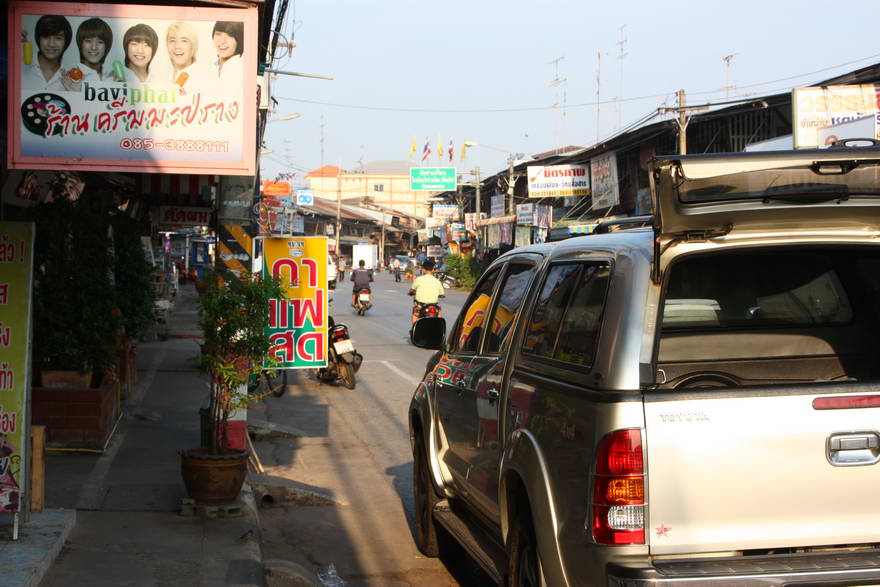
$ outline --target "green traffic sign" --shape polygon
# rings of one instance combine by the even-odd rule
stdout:
[[[456,167],[414,167],[410,169],[410,182],[412,191],[450,191],[457,189],[456,172]]]

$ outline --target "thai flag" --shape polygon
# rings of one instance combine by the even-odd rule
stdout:
[[[427,137],[424,145],[423,150],[421,161],[423,162],[427,160],[431,153],[432,152],[429,138]]]
[[[448,154],[449,162],[452,163],[454,159],[454,151],[453,142],[454,141],[450,140],[448,150]]]

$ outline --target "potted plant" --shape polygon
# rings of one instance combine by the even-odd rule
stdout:
[[[248,451],[229,447],[229,418],[236,410],[244,408],[248,404],[247,383],[250,377],[262,375],[265,370],[264,360],[268,355],[270,342],[266,334],[269,300],[284,297],[284,290],[278,279],[266,279],[256,275],[237,277],[229,272],[208,274],[205,290],[199,298],[199,323],[203,331],[202,360],[210,380],[210,399],[207,422],[209,444],[207,448],[190,449],[181,452],[183,477],[189,496],[199,502],[222,503],[233,501],[238,495],[246,474]]]

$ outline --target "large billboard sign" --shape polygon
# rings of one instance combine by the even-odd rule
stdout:
[[[561,197],[575,197],[586,196],[590,194],[590,185],[586,165],[557,165],[553,166],[527,166],[528,198]]]
[[[452,167],[414,167],[410,169],[410,185],[412,191],[451,191],[457,189],[457,183],[456,168]]]
[[[8,128],[13,141],[8,156],[9,168],[255,175],[257,27],[257,10],[16,1],[9,2],[9,68]]]
[[[837,139],[839,133],[822,133],[822,129],[870,117],[873,124],[868,136],[857,137],[880,139],[880,85],[864,84],[835,86],[795,88],[792,96],[794,121],[793,122],[794,149],[828,147],[823,141]]]
[[[27,411],[29,390],[32,280],[32,257],[34,234],[33,224],[20,222],[0,222],[0,347],[3,359],[0,368],[0,512],[16,512],[25,509],[22,497],[29,469],[29,415]]]
[[[286,238],[265,238],[264,243],[264,257],[263,276],[280,277],[287,294],[285,298],[270,300],[268,334],[272,344],[269,353],[281,368],[304,368],[323,367],[327,365],[328,332],[327,271],[327,238],[322,236]]]

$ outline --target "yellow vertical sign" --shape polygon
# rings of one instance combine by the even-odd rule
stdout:
[[[20,512],[24,507],[22,495],[28,468],[29,415],[27,411],[27,396],[29,385],[32,282],[32,263],[34,228],[33,223],[15,222],[0,222],[0,350],[0,439],[0,512]]]
[[[270,300],[267,334],[272,344],[269,353],[282,368],[308,368],[323,367],[327,365],[328,294],[327,289],[327,237],[321,236],[306,237],[268,238],[264,239],[263,276],[280,277],[288,297],[278,300]]]

